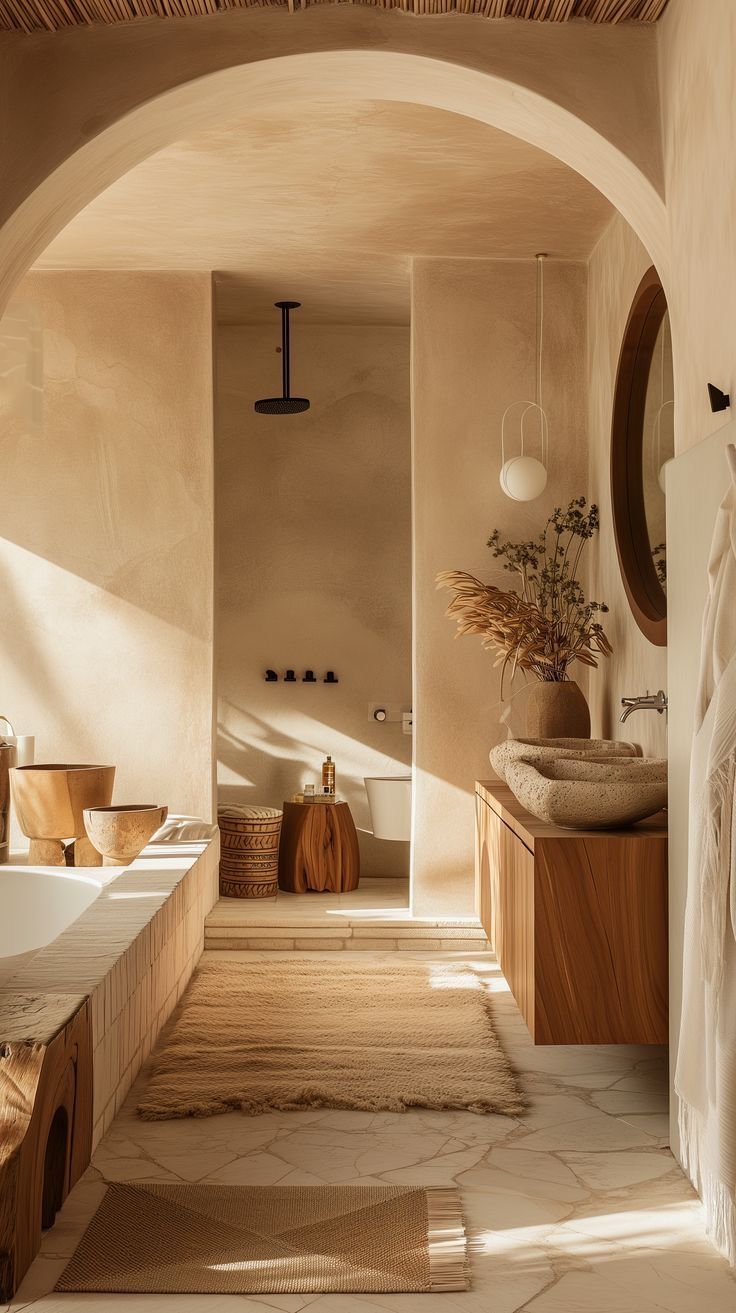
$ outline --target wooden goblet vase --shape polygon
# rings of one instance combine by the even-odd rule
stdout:
[[[10,774],[12,795],[21,829],[30,840],[28,865],[51,865],[102,866],[102,857],[87,837],[83,815],[85,808],[110,805],[115,775],[115,766],[48,764],[12,768]]]

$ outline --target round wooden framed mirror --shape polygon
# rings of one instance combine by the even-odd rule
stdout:
[[[611,490],[615,537],[622,578],[633,615],[641,631],[654,645],[666,646],[666,543],[664,466],[674,454],[672,354],[667,303],[658,275],[653,267],[647,271],[637,290],[626,326],[619,359],[614,400],[611,449]]]

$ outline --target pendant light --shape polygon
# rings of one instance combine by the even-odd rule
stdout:
[[[517,401],[510,404],[503,413],[501,431],[502,463],[500,482],[503,492],[513,500],[530,501],[540,496],[546,486],[548,474],[547,470],[549,437],[548,420],[542,401],[543,314],[544,308],[543,265],[546,256],[539,253],[536,257],[537,267],[536,330],[536,399],[532,401]],[[520,454],[506,458],[506,428],[508,415],[518,407],[523,407],[519,421]],[[531,411],[538,423],[539,458],[529,455],[525,449],[526,432],[525,425]]]
[[[310,403],[308,399],[299,397],[292,397],[290,393],[290,311],[300,307],[301,303],[294,301],[279,301],[274,304],[281,310],[282,332],[282,396],[257,400],[254,404],[255,411],[262,414],[280,415],[300,413],[309,409]]]

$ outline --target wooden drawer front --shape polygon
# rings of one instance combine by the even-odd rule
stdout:
[[[667,887],[666,840],[652,840],[644,847],[638,838],[601,839],[539,841],[536,846],[535,920],[537,1043],[566,1044],[667,1043]]]
[[[482,800],[477,799],[478,821],[479,904],[481,917],[509,987],[532,1035],[535,1029],[534,1008],[534,954],[533,933],[534,911],[534,857],[504,823]],[[483,913],[487,908],[488,922],[483,919]]]

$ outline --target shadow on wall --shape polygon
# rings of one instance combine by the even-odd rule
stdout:
[[[307,782],[319,783],[317,764],[324,754],[325,728],[321,722],[302,720],[313,727],[314,733],[309,741],[281,732],[271,724],[242,709],[226,704],[226,713],[234,713],[241,722],[247,721],[247,737],[241,737],[219,720],[217,730],[218,801],[220,805],[258,804],[279,807]],[[363,875],[409,877],[409,844],[375,839],[372,833],[366,793],[360,763],[365,761],[365,745],[359,745],[336,729],[328,731],[337,745],[333,754],[337,768],[337,792],[349,805],[358,831]],[[411,768],[396,758],[376,755],[375,774],[408,774]],[[254,782],[264,775],[264,766],[268,767],[269,786],[265,793],[263,786]]]

